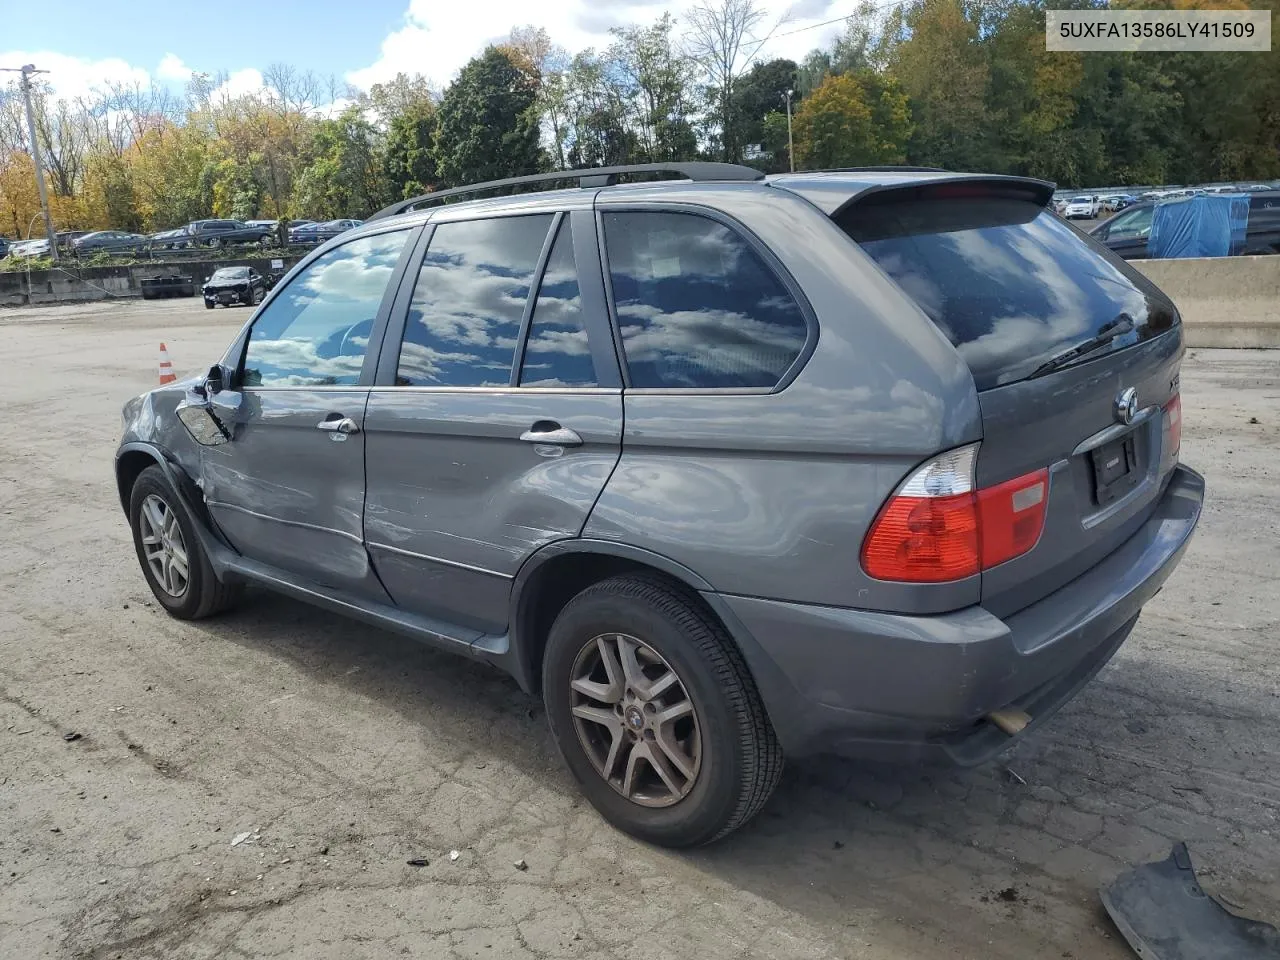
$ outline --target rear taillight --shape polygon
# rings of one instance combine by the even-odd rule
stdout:
[[[984,570],[1027,552],[1036,544],[1043,528],[1047,499],[1048,469],[1041,470],[977,491],[977,497],[981,565]]]
[[[1164,414],[1168,435],[1168,450],[1175,455],[1179,452],[1182,421],[1180,398],[1180,393],[1176,393],[1163,407]]]
[[[911,582],[941,582],[961,579],[1025,553],[1035,545],[1043,528],[1048,489],[1048,470],[1040,470],[981,490],[975,489],[974,468],[978,446],[974,444],[944,453],[918,468],[882,508],[864,542],[862,552],[862,565],[868,576],[883,580]]]

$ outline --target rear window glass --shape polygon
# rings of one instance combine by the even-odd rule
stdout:
[[[979,391],[1026,378],[1048,359],[1129,319],[1133,328],[1110,342],[1109,350],[1120,349],[1168,330],[1178,321],[1176,311],[1151,283],[1100,244],[1086,238],[1033,201],[995,197],[935,198],[914,196],[907,200],[880,200],[857,204],[837,215],[837,222],[910,296],[950,340],[970,367]],[[1080,363],[1107,354],[1108,347],[1082,356]]]

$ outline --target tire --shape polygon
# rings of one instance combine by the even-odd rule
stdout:
[[[215,308],[215,303],[205,300],[204,304],[206,308],[211,310]]]
[[[763,807],[782,774],[783,754],[742,656],[721,626],[688,596],[654,575],[612,577],[583,590],[564,607],[550,630],[542,666],[543,695],[551,730],[563,758],[591,804],[614,826],[643,840],[672,848],[694,847],[720,839],[745,823]],[[629,699],[629,690],[645,691],[641,684],[596,681],[613,676],[597,649],[602,641],[615,666],[622,666],[621,643],[632,647],[633,667],[641,664],[650,676],[639,678],[648,685],[661,678],[668,688],[653,700]],[[655,733],[664,743],[690,747],[679,752],[687,776],[670,760],[658,754],[682,792],[677,793],[649,760],[632,761],[629,756],[647,743],[657,752]],[[608,720],[610,702],[619,726],[574,718],[575,702],[578,709],[594,707]],[[664,727],[650,726],[686,699],[692,706],[693,714]],[[600,696],[585,696],[574,680],[609,692]],[[623,794],[632,765],[638,772],[630,795]],[[617,752],[612,783],[601,772]],[[610,746],[620,738],[631,745],[617,750]],[[675,673],[675,683],[667,682],[665,670]],[[620,701],[608,700],[616,689]]]
[[[160,605],[173,617],[185,620],[201,619],[223,611],[234,603],[240,592],[239,584],[227,584],[218,580],[196,534],[194,526],[185,507],[173,490],[159,465],[151,465],[140,473],[130,492],[129,518],[137,556],[145,578]],[[148,544],[143,541],[155,529],[156,523],[151,509],[156,500],[164,507],[159,515],[164,521],[161,526],[171,534],[169,518],[175,523],[181,539],[173,538],[187,557],[185,584],[181,590],[172,592],[164,586],[147,558]],[[148,519],[143,519],[144,508],[148,510]]]

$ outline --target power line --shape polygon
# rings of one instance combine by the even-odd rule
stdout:
[[[771,39],[779,39],[842,22],[847,22],[857,15],[857,11],[850,14],[802,27],[775,36],[772,30],[757,46],[757,49]],[[912,0],[890,0],[890,2],[876,6],[876,12],[880,12],[914,1]],[[782,24],[780,22],[774,29]]]

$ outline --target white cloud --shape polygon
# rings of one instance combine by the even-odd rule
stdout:
[[[0,65],[18,67],[29,64],[50,72],[39,75],[39,79],[51,85],[57,97],[70,98],[87,95],[95,89],[102,89],[114,83],[150,85],[151,77],[146,68],[136,67],[119,58],[88,60],[48,51],[0,50]]]
[[[435,0],[409,0],[402,25],[383,40],[379,58],[368,66],[346,73],[346,80],[362,90],[391,79],[399,72],[424,75],[436,89],[446,86],[467,61],[481,52],[486,45],[505,38],[512,27],[530,24],[545,27],[554,42],[573,52],[589,47],[604,48],[610,41],[608,27],[633,23],[649,25],[667,11],[677,18],[692,5],[690,0],[557,0],[549,4],[532,6],[525,0],[486,0],[481,11],[468,4],[450,4]],[[759,32],[762,38],[784,17],[788,22],[776,30],[777,35],[762,46],[757,60],[788,57],[798,60],[815,46],[827,46],[840,31],[840,23],[795,33],[791,32],[846,13],[845,5],[829,0],[761,0],[767,16]]]
[[[181,58],[172,53],[166,53],[157,67],[156,75],[159,79],[172,81],[185,84],[191,77],[193,69],[185,64]]]
[[[215,102],[222,99],[233,99],[240,96],[260,91],[264,85],[263,74],[257,68],[244,68],[230,73],[227,78],[214,92],[212,98]]]

